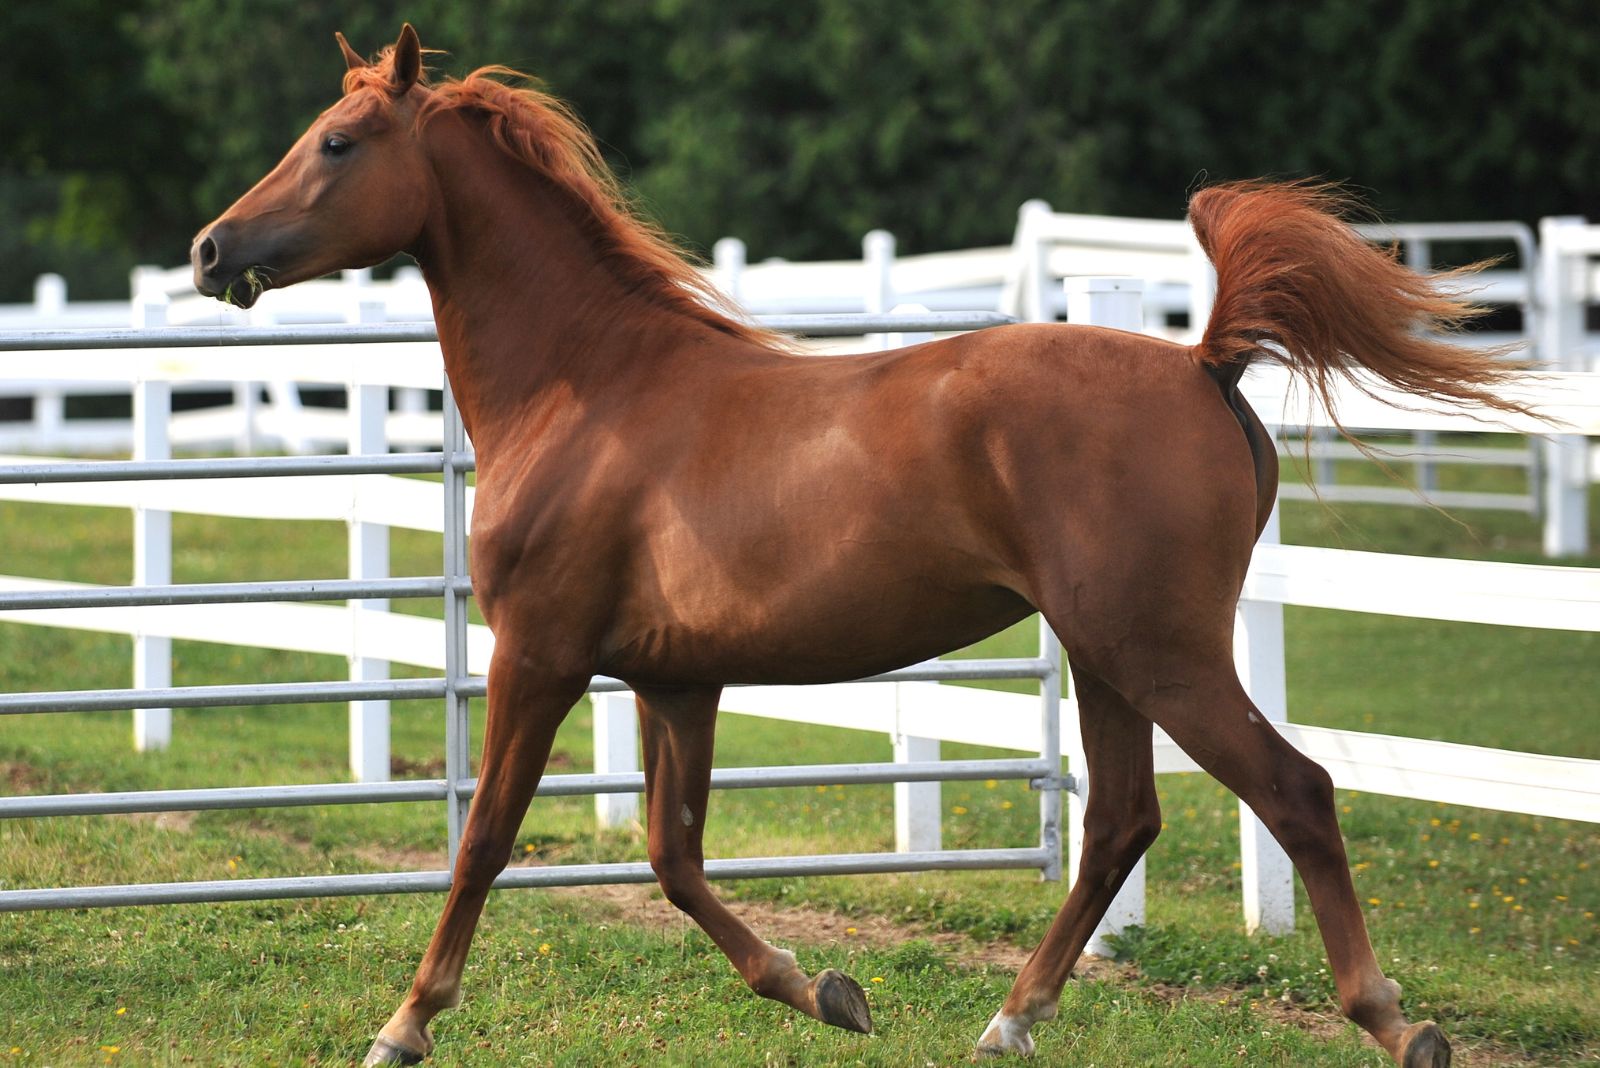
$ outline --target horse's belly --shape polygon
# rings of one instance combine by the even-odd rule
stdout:
[[[968,645],[1025,617],[1033,609],[1006,586],[961,580],[954,576],[906,571],[895,574],[865,572],[813,575],[758,588],[717,587],[654,602],[652,611],[623,612],[601,670],[639,684],[736,683],[813,683],[855,679],[926,659]]]

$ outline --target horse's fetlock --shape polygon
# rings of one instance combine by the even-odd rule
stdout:
[[[760,967],[747,977],[748,984],[755,993],[774,1000],[786,1001],[795,988],[805,984],[805,974],[799,969],[797,959],[791,951],[775,948],[772,953],[764,959]]]
[[[1341,1009],[1344,1015],[1372,1033],[1391,1024],[1400,1011],[1401,987],[1395,980],[1386,977],[1377,982],[1369,984],[1348,996],[1341,995]]]

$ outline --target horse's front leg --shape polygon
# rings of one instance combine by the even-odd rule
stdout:
[[[554,679],[519,659],[511,642],[502,639],[489,669],[486,733],[478,783],[459,848],[452,884],[436,929],[406,999],[380,1031],[363,1065],[417,1064],[434,1046],[427,1026],[436,1013],[459,1004],[461,976],[473,934],[492,882],[507,865],[519,826],[545,768],[557,728],[583,692],[588,679]]]
[[[871,1033],[871,1016],[862,989],[854,980],[831,968],[810,979],[799,967],[792,952],[772,947],[718,901],[705,879],[702,841],[710,786],[714,728],[720,687],[697,689],[637,691],[647,791],[649,859],[666,897],[700,926],[723,951],[750,987],[757,993],[785,1003],[827,1024],[862,1033]]]

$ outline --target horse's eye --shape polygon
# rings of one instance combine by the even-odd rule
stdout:
[[[336,156],[344,154],[353,144],[350,140],[339,134],[328,135],[322,147],[325,154]]]

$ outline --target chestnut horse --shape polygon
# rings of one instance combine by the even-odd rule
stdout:
[[[501,67],[430,86],[411,26],[372,63],[345,45],[344,96],[312,124],[278,166],[195,239],[192,255],[198,289],[248,306],[262,290],[410,253],[427,278],[448,375],[477,452],[478,492],[470,546],[475,597],[495,636],[481,774],[442,915],[408,994],[378,1035],[365,1063],[415,1063],[431,1051],[430,1019],[459,1001],[462,970],[477,921],[546,764],[555,731],[596,672],[623,678],[638,694],[648,801],[648,854],[666,897],[703,927],[754,991],[835,1026],[868,1033],[871,1021],[860,986],[833,969],[812,977],[719,904],[704,878],[702,845],[718,698],[724,683],[816,683],[858,678],[957,649],[1039,610],[1069,651],[1092,787],[1079,881],[977,1045],[982,1052],[1032,1052],[1031,1025],[1052,1017],[1072,967],[1124,878],[1162,826],[1152,771],[1153,723],[1261,816],[1300,872],[1325,941],[1344,1011],[1404,1066],[1447,1065],[1450,1045],[1434,1022],[1409,1023],[1371,948],[1348,871],[1327,773],[1280,738],[1243,692],[1230,655],[1234,615],[1252,548],[1276,497],[1277,461],[1267,433],[1233,388],[1247,363],[1258,356],[1288,363],[1319,387],[1353,364],[1415,394],[1508,408],[1491,392],[1504,370],[1490,359],[1429,339],[1427,330],[1460,317],[1461,306],[1338,222],[1336,195],[1306,184],[1241,183],[1202,190],[1190,202],[1190,219],[1218,274],[1214,314],[1196,347],[1081,325],[1015,325],[869,356],[802,358],[731,313],[658,231],[635,216],[581,124],[551,96],[505,84]]]

